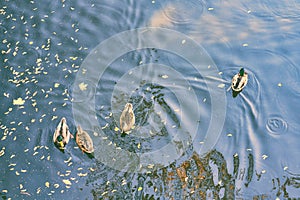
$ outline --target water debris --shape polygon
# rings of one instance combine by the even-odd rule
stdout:
[[[64,161],[65,163],[69,163],[72,159],[72,157],[69,157],[69,159]]]
[[[78,173],[77,175],[81,177],[83,177],[87,176],[88,173]]]
[[[52,121],[58,118],[58,116],[52,116],[52,120],[51,118]]]
[[[262,157],[264,160],[268,158],[268,156],[266,155],[262,155]]]
[[[4,155],[5,153],[5,147],[2,147],[1,151],[0,152],[0,157]]]
[[[183,39],[181,43],[183,44],[187,43],[186,42],[185,38],[184,41]]]
[[[64,184],[69,185],[71,185],[71,183],[68,179],[64,179],[62,180]]]
[[[83,91],[87,90],[87,88],[88,84],[86,84],[83,82],[79,84],[79,87],[81,91]]]
[[[138,191],[140,191],[144,188],[140,187],[139,186]]]
[[[282,87],[282,83],[278,83],[278,87]]]
[[[106,122],[105,126],[101,127],[101,129],[105,129],[105,128],[109,127],[109,124],[107,123]]]
[[[154,168],[154,164],[149,164],[148,167],[149,169],[153,169]]]
[[[124,185],[128,183],[127,182],[124,178],[122,181],[122,184],[120,185]]]
[[[24,99],[23,101],[23,99],[19,97],[18,99],[14,99],[13,101],[13,105],[24,105],[25,101]]]
[[[210,7],[209,6],[208,11],[210,11],[214,10],[214,8]]]
[[[41,187],[37,188],[37,192],[35,193],[39,194],[41,192],[41,188],[39,188]]]
[[[168,75],[163,75],[161,76],[163,79],[167,79],[168,77]]]
[[[220,84],[219,83],[218,88],[224,88],[225,86],[225,84]]]
[[[54,88],[58,88],[60,84],[59,83],[55,83],[54,86]]]
[[[282,169],[285,171],[289,168],[286,166]]]
[[[50,187],[50,183],[49,182],[45,182],[45,185],[48,189]]]
[[[227,134],[228,137],[232,137],[233,135],[230,133]]]
[[[245,43],[241,45],[244,47],[248,47],[248,45],[249,44]]]
[[[116,128],[115,126],[114,131],[116,131],[116,132],[120,130],[117,126]]]

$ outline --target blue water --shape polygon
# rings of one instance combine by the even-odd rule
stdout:
[[[178,1],[93,1],[7,1],[0,2],[0,44],[1,56],[0,78],[1,82],[0,93],[0,167],[2,171],[0,178],[0,196],[4,199],[109,199],[117,198],[136,199],[277,199],[300,198],[299,119],[300,106],[298,102],[300,96],[299,65],[300,2],[295,0],[280,2],[256,0],[248,1],[214,1],[208,2],[200,0]],[[94,140],[95,156],[91,158],[79,150],[75,140],[71,140],[63,153],[53,145],[52,136],[61,117],[66,117],[71,133],[76,134],[76,125],[80,124],[86,129]],[[126,102],[132,102],[136,118],[136,125],[130,134],[123,136],[119,130],[119,117]],[[234,98],[230,89],[231,79],[243,66],[250,77],[244,90]],[[80,83],[87,84],[85,89],[80,88]]]

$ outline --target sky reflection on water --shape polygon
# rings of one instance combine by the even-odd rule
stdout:
[[[0,3],[1,63],[0,73],[1,87],[0,127],[1,131],[0,154],[2,174],[0,178],[0,196],[4,199],[56,199],[60,198],[87,199],[98,198],[108,199],[114,196],[138,199],[169,198],[179,199],[186,198],[257,199],[261,198],[274,199],[299,198],[299,131],[300,127],[298,114],[300,107],[298,102],[300,94],[299,67],[299,41],[300,2],[292,0],[282,2],[260,1],[218,1],[208,2],[200,0],[178,1],[60,1],[37,2],[33,1],[18,2],[5,0]],[[202,155],[197,154],[202,141],[199,137],[194,139],[194,145],[189,146],[176,161],[155,171],[151,174],[133,174],[116,171],[104,165],[96,159],[91,159],[81,152],[73,139],[67,146],[65,153],[60,152],[52,143],[52,135],[57,124],[61,117],[66,117],[72,134],[76,132],[76,121],[72,113],[75,90],[73,85],[85,58],[98,44],[123,31],[145,27],[163,27],[180,32],[191,38],[204,48],[220,71],[210,80],[217,85],[216,90],[226,91],[226,116],[225,123],[217,143],[208,154]],[[196,92],[201,116],[198,127],[198,136],[207,132],[210,120],[212,100],[203,77],[184,58],[160,49],[145,49],[129,52],[112,62],[98,83],[84,81],[95,90],[84,90],[84,96],[93,99],[95,94],[95,114],[98,118],[100,127],[108,130],[106,140],[111,141],[133,152],[140,152],[152,150],[171,140],[166,129],[152,127],[158,133],[142,138],[137,138],[135,134],[121,139],[115,129],[118,120],[110,116],[111,106],[102,102],[111,102],[111,95],[119,78],[132,68],[144,64],[154,63],[169,66],[180,72]],[[177,110],[177,100],[169,90],[153,85],[142,85],[131,97],[139,117],[171,108]],[[226,89],[230,86],[232,76],[237,73],[242,65],[249,74],[249,83],[235,99]],[[173,125],[179,127],[180,115],[172,112]],[[137,119],[139,124],[147,124],[147,122]],[[77,98],[78,103],[84,99]],[[123,44],[131,44],[129,40]]]

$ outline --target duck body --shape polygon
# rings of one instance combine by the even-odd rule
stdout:
[[[125,107],[120,117],[120,125],[122,132],[126,132],[131,130],[132,126],[133,127],[135,123],[135,116],[133,110],[133,105],[131,103],[127,103],[125,106]]]
[[[84,152],[90,154],[94,152],[93,142],[91,138],[87,132],[82,129],[80,125],[78,125],[77,129],[76,138],[76,142],[80,149]]]
[[[54,133],[53,137],[53,141],[56,146],[60,149],[63,150],[68,142],[69,142],[71,136],[72,137],[73,137],[71,133],[69,131],[69,127],[68,127],[66,119],[63,117],[60,121]]]
[[[244,68],[241,68],[238,74],[234,75],[233,79],[232,77],[232,82],[231,87],[233,91],[238,92],[242,91],[245,86],[247,85],[248,79],[248,75],[245,71],[244,73]]]

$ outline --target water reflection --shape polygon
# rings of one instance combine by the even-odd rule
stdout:
[[[186,2],[165,0],[161,1],[106,1],[22,1],[5,0],[0,3],[1,62],[0,75],[1,114],[0,121],[0,167],[2,171],[0,178],[0,198],[5,199],[40,199],[89,198],[112,199],[116,197],[124,199],[204,198],[209,199],[279,199],[299,198],[299,109],[299,39],[299,2],[292,0],[276,2],[258,0],[252,1],[214,1],[208,2],[192,0]],[[80,103],[95,98],[92,94],[96,92],[97,104],[94,110],[83,115],[98,117],[99,127],[93,127],[88,131],[95,136],[105,127],[106,135],[101,141],[109,140],[121,147],[135,153],[145,152],[165,145],[170,139],[162,122],[167,116],[175,125],[180,126],[180,117],[175,110],[178,103],[168,90],[156,84],[142,84],[130,97],[139,116],[137,124],[145,127],[140,136],[134,132],[127,137],[122,138],[114,130],[118,125],[113,118],[111,106],[111,95],[107,95],[117,83],[119,78],[132,67],[141,64],[158,63],[171,66],[182,73],[195,90],[203,118],[198,122],[200,134],[195,137],[194,148],[187,147],[179,159],[161,169],[152,170],[151,165],[144,168],[152,173],[134,174],[112,170],[97,159],[90,159],[77,148],[75,142],[71,139],[64,154],[56,149],[51,139],[56,125],[61,117],[66,117],[70,123],[70,132],[75,133],[75,123],[72,114],[72,102]],[[203,46],[220,70],[220,78],[213,83],[229,85],[231,79],[241,65],[249,70],[249,84],[235,99],[229,92],[226,98],[228,102],[226,121],[215,150],[203,155],[195,153],[203,143],[202,133],[207,132],[210,114],[212,110],[210,95],[204,80],[193,67],[182,58],[157,48],[137,50],[129,55],[122,55],[111,63],[110,69],[104,73],[99,83],[82,78],[73,90],[74,80],[84,59],[96,45],[113,35],[123,31],[146,26],[165,27],[185,33]],[[126,171],[139,165],[138,157],[130,155],[116,157],[124,162],[122,168]],[[117,99],[116,104],[122,104],[122,100],[127,98],[125,94]],[[188,48],[187,52],[196,57],[201,55]],[[25,105],[13,105],[14,100],[20,99]],[[109,52],[112,48],[108,47],[103,52]],[[129,44],[127,39],[121,44]],[[153,92],[155,100],[150,98]],[[102,147],[105,143],[96,143]],[[87,117],[86,122],[93,120]],[[176,144],[180,147],[179,139]],[[189,126],[189,119],[185,123]]]
[[[291,173],[285,178],[276,178],[272,179],[272,191],[276,191],[272,194],[251,195],[255,193],[250,185],[254,180],[258,181],[262,178],[263,174],[257,172],[254,167],[254,161],[252,152],[248,154],[247,167],[240,165],[240,157],[236,155],[232,156],[234,163],[234,169],[231,173],[228,168],[228,164],[221,153],[215,150],[213,150],[201,157],[197,153],[193,153],[191,157],[182,163],[173,163],[165,168],[144,174],[134,174],[122,173],[100,167],[101,163],[98,163],[98,169],[91,173],[87,181],[88,185],[93,187],[92,192],[94,198],[101,199],[109,199],[113,197],[119,198],[123,197],[134,199],[158,199],[156,198],[178,199],[259,199],[263,198],[270,199],[278,197],[288,198],[293,196],[293,190],[299,188],[299,176]]]

